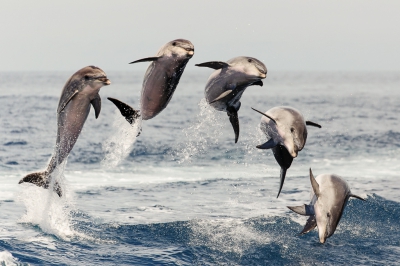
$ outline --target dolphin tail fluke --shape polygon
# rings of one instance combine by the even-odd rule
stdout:
[[[301,234],[305,234],[313,230],[317,225],[316,219],[315,215],[313,215],[309,217],[304,228],[303,229],[300,233]]]
[[[365,201],[367,200],[357,195],[351,194],[350,193],[349,197],[353,197],[363,201]]]
[[[136,110],[131,107],[125,103],[122,102],[114,98],[108,97],[107,99],[114,103],[121,113],[130,124],[132,125],[135,123],[136,119],[140,117],[140,113],[139,110]]]
[[[37,172],[29,174],[23,178],[19,181],[19,184],[26,183],[31,183],[43,188],[48,189],[49,185],[49,175],[47,171],[43,171],[45,172]],[[60,198],[62,195],[62,191],[61,187],[57,181],[56,183],[55,181],[53,190],[57,193]]]
[[[281,168],[280,175],[280,186],[279,191],[277,197],[278,198],[282,189],[283,185],[286,175],[286,173],[287,169],[283,168]]]
[[[231,110],[227,112],[228,116],[233,128],[235,135],[235,143],[237,143],[239,135],[239,129],[240,131],[239,124],[238,114],[236,110]]]

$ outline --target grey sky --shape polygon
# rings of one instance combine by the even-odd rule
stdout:
[[[189,63],[190,69],[195,69],[194,64],[214,60],[226,60],[239,55],[253,56],[263,61],[269,70],[320,71],[338,70],[343,71],[400,71],[400,1],[395,0],[389,1],[350,0],[320,1],[280,0],[276,1],[239,1],[235,0],[223,1],[183,1],[179,0],[157,1],[98,1],[14,1],[2,0],[0,11],[1,36],[0,41],[0,71],[33,70],[64,70],[73,71],[90,64],[97,65],[106,71],[143,69],[143,65],[127,65],[130,61],[154,55],[164,43],[177,38],[189,39],[195,45],[195,54]]]

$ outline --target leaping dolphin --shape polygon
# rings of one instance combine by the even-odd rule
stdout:
[[[240,99],[243,93],[248,86],[256,85],[263,86],[262,79],[266,78],[267,72],[266,66],[260,60],[250,57],[241,56],[230,59],[226,62],[215,61],[196,64],[196,66],[212,68],[216,70],[210,75],[205,88],[205,97],[208,103],[214,108],[219,111],[226,111],[233,128],[235,135],[235,143],[237,143],[239,135],[239,123],[238,114],[241,104]]]
[[[108,99],[114,103],[128,122],[133,125],[137,118],[141,116],[143,120],[147,120],[153,118],[166,108],[172,97],[187,63],[194,54],[194,46],[190,41],[183,39],[177,39],[167,43],[160,49],[155,57],[151,57],[145,58],[131,62],[130,64],[141,62],[151,62],[151,63],[146,72],[144,77],[141,95],[141,107],[140,112],[134,109],[127,104],[117,99],[108,97]]]
[[[44,172],[37,172],[29,174],[20,180],[19,184],[25,182],[32,183],[40,187],[48,188],[51,181],[51,175],[58,165],[64,162],[77,140],[90,111],[91,104],[95,111],[95,117],[98,118],[101,108],[101,99],[99,93],[102,86],[111,84],[104,71],[97,67],[93,66],[88,66],[81,69],[71,76],[65,85],[61,94],[57,111],[57,126],[58,124],[56,146],[48,166]],[[63,192],[58,184],[55,182],[54,189],[61,198]]]
[[[305,121],[303,116],[299,111],[294,108],[286,106],[281,106],[272,108],[264,113],[253,108],[252,109],[263,115],[260,126],[261,130],[270,138],[266,143],[256,146],[258,149],[272,149],[275,158],[281,168],[280,175],[280,186],[277,198],[278,198],[283,186],[287,170],[291,166],[293,159],[297,157],[299,151],[301,151],[305,145],[307,137],[307,130],[306,126],[312,126],[320,128],[322,127],[320,125],[310,121]]]
[[[362,197],[352,194],[350,190],[349,186],[345,180],[338,176],[333,174],[323,174],[314,178],[311,168],[310,169],[310,179],[313,193],[311,201],[309,205],[298,206],[294,207],[288,206],[289,209],[301,215],[309,216],[306,225],[300,234],[305,234],[311,231],[317,226],[319,233],[319,238],[321,243],[325,243],[326,239],[333,235],[340,220],[347,202],[350,197],[354,197],[361,200],[366,201]]]

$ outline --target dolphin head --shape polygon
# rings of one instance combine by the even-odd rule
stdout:
[[[177,57],[182,58],[190,59],[194,54],[194,46],[190,41],[183,39],[176,39],[165,44],[160,50],[157,55],[159,56],[163,56],[164,55]]]
[[[71,77],[68,81],[67,84],[71,84],[73,83],[80,84],[81,87],[84,87],[88,85],[93,89],[95,90],[99,90],[102,86],[106,86],[111,84],[111,82],[107,77],[106,73],[101,69],[97,67],[93,66],[88,66],[79,70],[74,74]]]
[[[281,145],[285,147],[289,153],[293,158],[297,158],[298,152],[302,150],[305,144],[307,137],[307,131],[305,122],[303,117],[301,113],[297,110],[291,107],[281,106],[283,107],[275,107],[269,110],[265,114],[271,117],[273,117],[276,123],[272,123],[272,121],[267,117],[262,117],[261,125],[261,129],[267,134],[274,139],[274,142]]]
[[[259,60],[255,58],[251,57],[244,56],[240,56],[229,60],[226,62],[230,65],[240,67],[241,69],[247,76],[252,78],[256,80],[256,81],[262,79],[266,78],[267,74],[267,69],[265,65]]]

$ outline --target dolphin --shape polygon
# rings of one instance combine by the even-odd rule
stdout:
[[[107,77],[105,72],[99,68],[94,66],[88,66],[81,69],[71,76],[65,85],[61,94],[57,111],[57,123],[58,127],[57,132],[56,146],[47,168],[44,172],[37,172],[29,174],[20,180],[19,184],[26,182],[35,184],[40,187],[48,188],[51,181],[51,175],[58,165],[65,161],[77,140],[90,111],[91,104],[95,111],[95,117],[98,118],[101,108],[101,99],[99,93],[101,87],[105,85],[110,85],[111,83]],[[61,188],[58,183],[54,183],[54,189],[61,198],[62,194]]]
[[[239,126],[238,111],[241,105],[240,99],[243,93],[248,86],[256,85],[263,86],[262,79],[266,78],[267,74],[267,68],[262,62],[257,59],[250,57],[241,56],[230,59],[226,62],[215,61],[196,64],[196,66],[212,68],[216,70],[210,75],[205,88],[205,98],[210,105],[217,110],[226,112],[232,125],[235,135],[235,143],[237,143],[239,135]]]
[[[278,106],[271,109],[264,113],[253,108],[251,108],[264,116],[261,119],[260,129],[270,138],[266,143],[256,146],[258,149],[272,149],[275,158],[281,168],[280,175],[280,186],[277,198],[278,198],[283,186],[287,170],[291,166],[293,159],[297,157],[299,151],[301,151],[305,145],[307,137],[307,130],[306,126],[312,126],[320,128],[322,127],[320,125],[310,121],[305,121],[303,116],[299,111],[294,108],[286,106]]]
[[[190,41],[183,39],[177,39],[167,43],[160,49],[155,57],[151,57],[145,58],[131,62],[130,64],[141,62],[152,62],[148,68],[144,77],[140,101],[141,107],[140,112],[134,109],[127,104],[117,99],[109,97],[108,99],[114,103],[128,122],[133,125],[137,118],[141,116],[143,120],[148,120],[154,117],[167,107],[168,104],[171,99],[186,66],[189,60],[194,54],[194,46]]]
[[[305,215],[309,217],[304,228],[300,234],[305,234],[311,231],[317,226],[319,233],[319,238],[321,243],[325,243],[326,239],[333,235],[340,220],[347,202],[350,197],[353,197],[365,201],[362,197],[352,194],[346,181],[342,178],[333,174],[323,174],[314,178],[311,168],[310,169],[310,179],[312,187],[312,198],[310,204],[294,207],[288,206],[289,209],[301,215]]]

